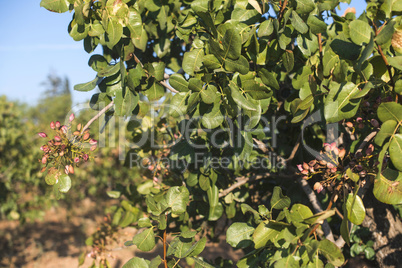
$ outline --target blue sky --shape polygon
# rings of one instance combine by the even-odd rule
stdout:
[[[22,0],[18,1],[3,1],[0,11],[0,53],[2,60],[0,67],[0,95],[4,94],[11,100],[16,100],[34,105],[38,100],[45,89],[40,83],[46,80],[47,75],[51,72],[63,77],[68,77],[72,86],[76,84],[92,80],[96,74],[87,64],[89,56],[84,50],[81,42],[76,42],[68,35],[67,28],[73,13],[56,14],[40,7],[40,0]],[[93,93],[73,92],[73,102],[77,104],[89,100]],[[361,14],[365,8],[366,4],[364,0],[352,0],[351,7],[355,7],[357,11],[357,16]],[[337,13],[341,15],[348,5],[342,3],[342,9]]]

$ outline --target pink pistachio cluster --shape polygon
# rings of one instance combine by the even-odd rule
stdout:
[[[90,137],[89,129],[82,130],[82,125],[78,124],[75,131],[72,130],[72,123],[76,117],[72,113],[69,118],[69,125],[63,125],[58,121],[50,123],[50,127],[54,132],[53,139],[48,138],[48,136],[44,131],[37,134],[42,138],[47,138],[48,142],[39,148],[44,152],[41,162],[46,166],[42,168],[42,172],[44,172],[49,164],[52,164],[52,169],[64,169],[65,174],[74,173],[74,164],[78,165],[81,161],[86,162],[90,158],[89,154],[84,149],[86,144],[90,144],[90,150],[93,151],[97,148],[97,141]]]
[[[343,148],[338,148],[335,143],[324,143],[324,150],[320,152],[320,156],[310,162],[297,165],[298,170],[299,170],[301,175],[303,175],[303,179],[309,179],[313,176],[317,174],[321,174],[325,178],[331,178],[335,177],[338,171],[338,167],[339,159],[343,160],[346,154],[346,150]],[[318,183],[314,184],[314,188],[318,193],[324,190],[325,183]]]

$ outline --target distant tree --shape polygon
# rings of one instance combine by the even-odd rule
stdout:
[[[36,107],[32,108],[31,113],[30,113],[36,123],[41,122],[48,124],[47,120],[51,114],[53,120],[64,121],[66,115],[69,110],[71,110],[72,102],[69,79],[66,76],[64,79],[52,71],[47,77],[47,79],[40,84],[44,86],[45,90],[43,94]]]

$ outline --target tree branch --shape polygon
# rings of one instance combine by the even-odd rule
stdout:
[[[83,128],[81,132],[81,134],[96,120],[103,114],[113,106],[114,102],[115,101],[111,101],[111,102],[96,114],[93,118],[89,120],[85,126]]]

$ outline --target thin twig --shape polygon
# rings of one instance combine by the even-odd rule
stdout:
[[[358,153],[362,152],[362,151],[370,140],[374,138],[377,134],[379,130],[380,129],[376,129],[373,131],[367,136],[366,137],[360,145],[358,149],[355,154],[355,157]]]
[[[301,133],[298,137],[297,142],[292,151],[290,156],[284,161],[286,162],[290,162],[295,156],[300,145],[301,139]]]
[[[87,122],[87,123],[83,128],[81,132],[81,134],[96,120],[103,114],[107,111],[113,106],[114,102],[115,101],[111,101],[110,103],[101,110],[91,119]]]
[[[164,81],[159,81],[159,83],[168,89],[172,92],[174,93],[178,93],[180,91],[178,91],[173,88],[168,84],[167,84],[166,80],[162,80]]]

